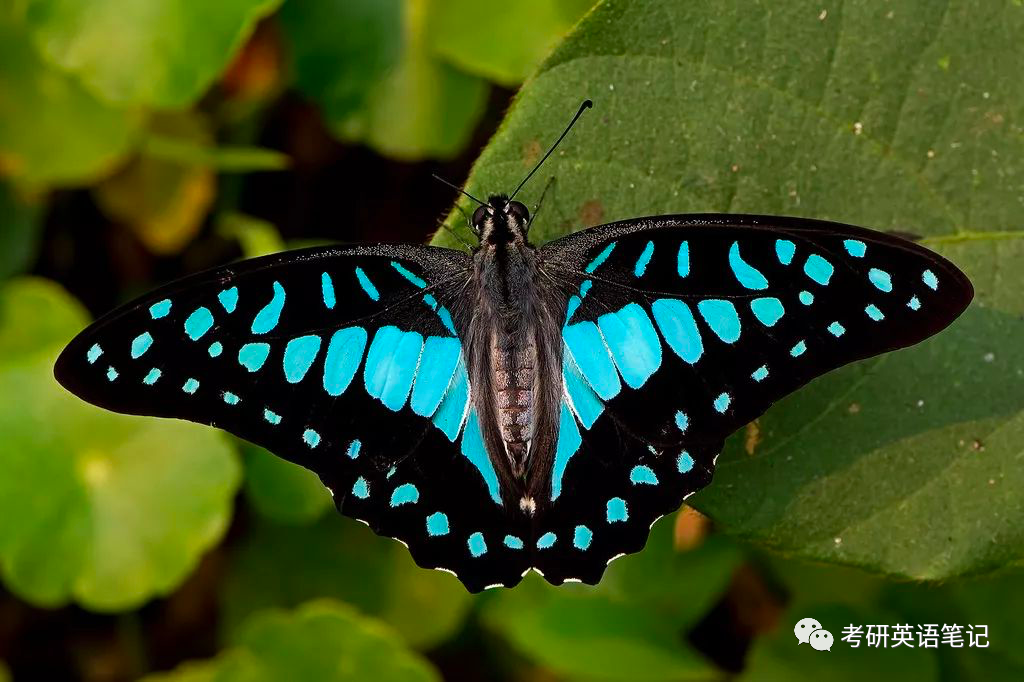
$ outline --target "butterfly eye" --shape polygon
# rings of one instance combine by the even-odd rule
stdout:
[[[489,211],[487,206],[479,206],[474,212],[472,218],[472,226],[479,229],[482,225],[485,218],[488,215]]]
[[[508,204],[507,211],[521,222],[526,222],[529,218],[529,212],[526,206],[520,202],[513,201]]]

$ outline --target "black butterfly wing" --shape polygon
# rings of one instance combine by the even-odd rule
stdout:
[[[488,546],[479,539],[517,533],[502,510],[496,479],[481,445],[460,338],[458,307],[471,273],[471,261],[465,253],[426,246],[384,246],[314,249],[270,256],[216,269],[173,283],[100,319],[74,339],[59,358],[54,372],[61,384],[85,400],[117,412],[184,419],[222,428],[317,473],[334,494],[337,506],[345,514],[407,544],[419,565],[452,571],[474,592],[492,584],[515,584],[528,565],[524,553]]]
[[[553,242],[541,250],[542,268],[561,286],[570,303],[564,330],[564,402],[558,451],[553,467],[552,506],[541,523],[557,540],[537,556],[537,565],[553,583],[573,578],[595,583],[612,557],[642,548],[653,521],[678,507],[686,496],[708,484],[725,437],[763,413],[773,402],[829,370],[854,361],[919,342],[950,324],[969,304],[974,292],[967,278],[946,259],[906,240],[852,226],[804,219],[733,215],[692,215],[633,220],[594,228]]]

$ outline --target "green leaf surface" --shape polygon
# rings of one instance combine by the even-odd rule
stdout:
[[[300,524],[313,522],[320,517],[329,509],[333,509],[333,502],[327,489],[313,472],[278,457],[266,450],[242,441],[240,447],[245,457],[245,488],[247,496],[259,513],[274,521],[289,524]]]
[[[179,422],[123,417],[90,406],[64,391],[52,378],[53,363],[61,347],[88,322],[81,307],[54,283],[35,279],[18,279],[0,289],[0,433],[5,434],[0,445],[0,569],[7,587],[26,600],[49,607],[73,601],[96,611],[127,609],[173,589],[187,576],[203,552],[219,540],[230,518],[232,498],[241,476],[233,451],[221,433]]]
[[[164,108],[182,108],[196,101],[224,69],[258,20],[275,9],[283,0],[219,0],[215,2],[195,2],[191,0],[92,0],[86,3],[75,0],[28,0],[27,18],[39,47],[55,64],[76,75],[91,89],[110,102],[122,105],[145,105]]]
[[[462,150],[484,110],[488,88],[484,80],[465,73],[436,58],[427,45],[426,29],[430,4],[424,0],[326,0],[316,3],[288,3],[282,11],[282,24],[293,49],[297,89],[319,105],[331,132],[342,140],[364,142],[385,155],[404,160],[451,157]]]
[[[255,615],[236,637],[236,646],[211,661],[187,664],[172,672],[144,678],[149,682],[217,682],[292,680],[317,680],[325,682],[362,682],[367,679],[382,682],[437,682],[441,678],[426,660],[404,647],[396,634],[378,621],[362,616],[343,604],[323,600],[306,604],[293,612],[270,611]]]
[[[431,3],[427,32],[432,50],[458,67],[507,86],[513,86],[524,80],[585,12],[594,5],[594,0],[520,0],[516,2],[482,2],[478,0],[436,0]]]
[[[725,591],[743,554],[727,537],[712,537],[695,549],[681,553],[673,548],[673,515],[655,525],[645,551],[616,560],[598,586],[567,585],[556,589],[533,575],[518,589],[501,591],[483,606],[483,620],[530,660],[571,679],[602,680],[653,680],[708,679],[714,667],[686,643],[685,632],[701,620]]]
[[[0,174],[11,175],[27,183],[40,184],[73,184],[86,182],[111,170],[128,152],[137,131],[140,119],[134,113],[114,108],[96,99],[73,78],[51,67],[37,54],[25,27],[15,20],[8,9],[0,9]]]
[[[586,226],[630,217],[683,212],[740,212],[799,215],[916,233],[963,268],[976,284],[976,302],[954,326],[923,345],[833,372],[777,405],[760,422],[762,440],[751,457],[734,441],[721,459],[713,485],[689,501],[733,533],[788,554],[855,565],[904,577],[934,579],[987,570],[1024,558],[1024,475],[1019,463],[1024,439],[1024,304],[1018,292],[1024,287],[1024,236],[1020,216],[1024,198],[1023,71],[1024,6],[1014,3],[909,1],[893,7],[863,0],[827,7],[804,0],[782,4],[654,1],[606,2],[591,12],[526,85],[471,174],[467,190],[479,196],[514,188],[586,96],[596,103],[521,196],[529,204],[539,197],[546,176],[557,178],[531,233],[539,243]],[[453,211],[448,223],[467,234],[461,214]],[[434,243],[458,246],[451,236],[439,231]]]
[[[377,536],[360,524],[331,512],[311,526],[289,526],[263,522],[258,524],[230,562],[231,577],[224,592],[224,623],[227,631],[233,631],[252,614],[269,607],[291,607],[316,597],[330,597],[343,600],[386,621],[414,646],[426,649],[448,639],[461,627],[472,598],[452,575],[417,568],[406,549],[396,542]]]
[[[7,183],[0,182],[0,238],[0,280],[25,271],[30,265],[36,254],[42,225],[40,200],[36,197],[21,196],[13,186]]]
[[[223,172],[247,172],[281,170],[286,169],[290,164],[290,158],[285,154],[273,150],[256,147],[240,146],[220,146],[216,147],[180,138],[155,134],[150,134],[142,141],[141,154],[152,159],[188,165],[203,166]]]
[[[938,650],[904,646],[892,647],[868,647],[863,635],[857,649],[842,640],[844,626],[860,624],[865,632],[868,624],[892,625],[900,620],[891,613],[872,608],[854,608],[838,605],[821,605],[809,612],[787,612],[774,635],[759,639],[749,653],[745,670],[737,679],[741,682],[786,682],[805,679],[826,682],[863,682],[866,678],[878,682],[930,682],[939,680],[939,654]],[[831,649],[824,651],[814,650],[808,643],[798,644],[793,628],[799,620],[806,617],[815,618],[835,638]]]

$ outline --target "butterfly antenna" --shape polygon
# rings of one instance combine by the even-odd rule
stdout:
[[[432,172],[432,177],[453,189],[454,189],[475,202],[485,207],[487,204],[467,192],[463,189]]]
[[[510,203],[522,188],[537,171],[555,150],[585,111],[593,106],[592,100],[587,99],[582,102],[579,109],[563,132],[560,136],[543,157],[523,180],[508,199]]]

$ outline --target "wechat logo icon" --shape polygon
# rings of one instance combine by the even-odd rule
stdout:
[[[797,622],[794,628],[794,633],[799,644],[809,643],[812,648],[819,651],[830,651],[834,640],[832,633],[822,628],[821,623],[812,618],[804,618]]]

